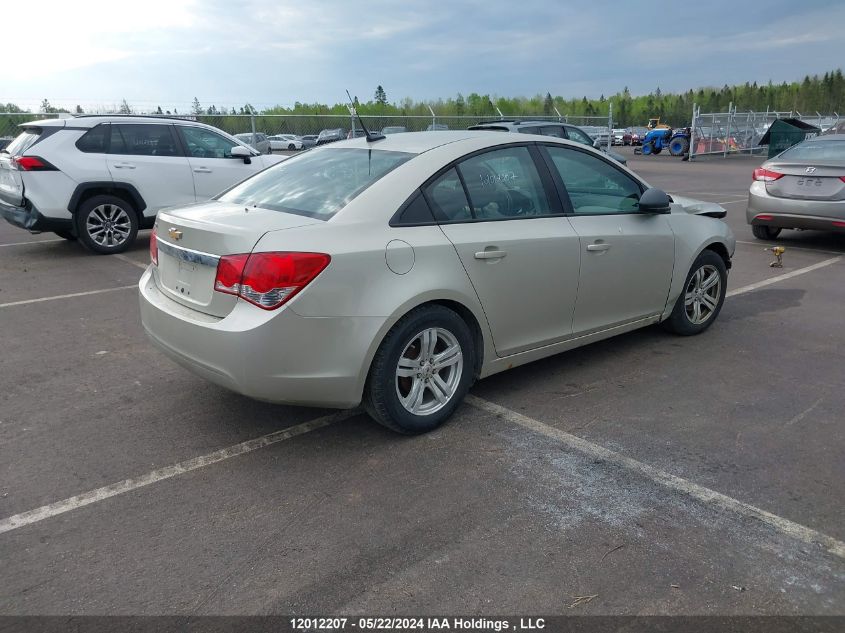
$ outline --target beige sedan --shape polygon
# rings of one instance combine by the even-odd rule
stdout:
[[[139,283],[142,322],[152,341],[177,362],[214,383],[252,397],[273,402],[344,408],[363,404],[375,420],[405,434],[433,430],[451,415],[474,381],[506,369],[658,322],[680,335],[697,334],[712,325],[722,307],[735,241],[717,205],[671,198],[596,150],[564,140],[507,133],[438,132],[341,141],[294,157],[238,185],[208,203],[160,212],[150,247],[152,262]]]

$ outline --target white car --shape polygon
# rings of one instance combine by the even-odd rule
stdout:
[[[267,137],[270,143],[270,147],[271,151],[282,151],[286,150],[290,151],[303,149],[303,141],[298,136],[291,134],[280,134]]]
[[[123,252],[132,244],[139,228],[151,228],[160,208],[205,201],[285,157],[264,156],[219,129],[189,120],[136,116],[82,116],[71,118],[36,121],[24,124],[22,133],[0,152],[0,215],[12,224],[32,232],[51,231],[66,239],[78,239],[93,252],[104,254]]]
[[[161,211],[150,244],[152,264],[139,280],[141,320],[152,341],[179,363],[212,382],[261,400],[325,407],[352,407],[362,402],[376,421],[405,434],[435,429],[454,411],[475,379],[657,322],[682,335],[698,334],[714,323],[723,304],[735,241],[720,205],[671,198],[604,154],[582,144],[558,138],[511,133],[429,131],[424,134],[395,134],[374,142],[366,137],[341,141],[304,152],[249,179],[206,204]]]

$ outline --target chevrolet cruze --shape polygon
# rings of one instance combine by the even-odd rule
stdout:
[[[544,357],[658,322],[681,335],[697,334],[712,325],[722,307],[735,241],[718,205],[674,198],[649,186],[629,170],[591,148],[562,139],[480,131],[440,132],[351,139],[315,149],[261,172],[206,203],[159,212],[150,246],[152,262],[140,281],[141,320],[152,341],[177,362],[214,383],[245,395],[272,402],[344,408],[362,404],[375,420],[401,433],[418,433],[435,428],[451,415],[475,380]]]

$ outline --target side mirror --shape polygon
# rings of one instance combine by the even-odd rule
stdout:
[[[251,160],[252,152],[247,148],[243,146],[238,145],[231,148],[230,155],[234,158],[242,158],[245,164],[250,164]]]
[[[639,212],[646,214],[666,214],[671,212],[670,204],[672,199],[662,190],[655,188],[650,188],[645,191],[640,198],[638,205]]]

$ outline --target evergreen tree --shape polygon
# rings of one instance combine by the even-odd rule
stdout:
[[[203,114],[203,109],[197,97],[194,97],[192,104],[191,113],[196,116]]]
[[[375,91],[374,100],[378,105],[382,106],[386,106],[388,102],[387,100],[387,96],[382,86],[378,85]]]
[[[548,91],[544,99],[543,106],[543,111],[544,115],[551,115],[554,110],[554,102],[551,95]]]

